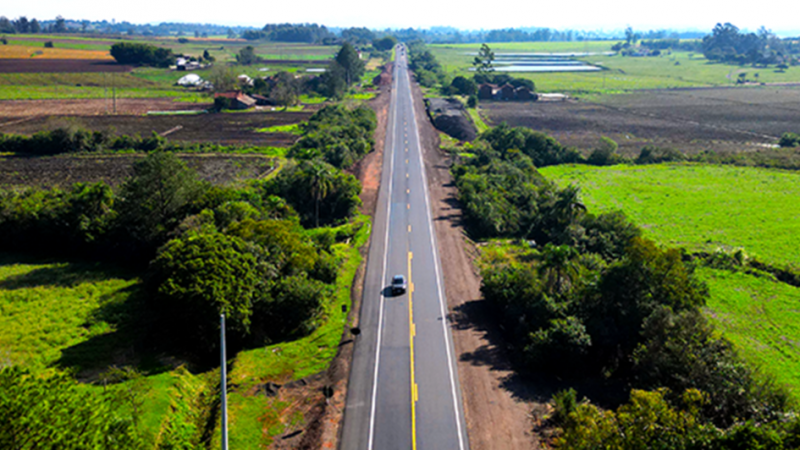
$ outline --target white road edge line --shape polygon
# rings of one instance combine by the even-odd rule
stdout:
[[[389,182],[387,203],[386,226],[384,245],[384,257],[381,280],[381,288],[379,312],[379,321],[377,331],[377,336],[375,358],[375,365],[372,390],[371,407],[369,427],[368,450],[372,450],[374,442],[374,432],[378,378],[380,358],[381,337],[383,330],[383,318],[384,300],[383,289],[388,258],[388,246],[390,223],[390,219],[392,200],[392,178],[394,158],[394,147],[395,142],[394,134],[396,130],[397,113],[391,107],[393,103],[396,104],[397,92],[397,77],[394,78],[392,97],[390,100],[390,112],[392,115],[392,133],[388,135],[392,142],[391,146],[386,145],[384,151],[384,157],[387,157],[386,148],[391,149],[392,156],[390,159]]]
[[[422,156],[422,147],[419,132],[417,125],[416,114],[411,87],[411,83],[409,78],[409,96],[411,103],[412,114],[414,118],[413,124],[418,146],[418,155],[423,181],[426,210],[427,222],[429,230],[436,277],[437,295],[442,316],[442,328],[444,336],[453,403],[460,450],[464,450],[464,442],[460,416],[458,406],[458,398],[456,389],[451,348],[452,343],[449,337],[446,310],[443,301],[444,297],[440,281],[440,263],[434,235],[425,166]]]

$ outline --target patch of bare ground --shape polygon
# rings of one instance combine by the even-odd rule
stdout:
[[[40,131],[74,127],[87,129],[93,131],[111,131],[117,135],[132,135],[148,136],[154,133],[167,137],[171,141],[194,143],[212,143],[222,145],[243,145],[283,147],[290,147],[299,137],[290,133],[267,133],[258,131],[266,128],[303,122],[311,116],[312,112],[285,112],[277,111],[264,113],[216,113],[185,115],[125,115],[73,116],[43,116],[23,118],[9,118],[4,122],[0,118],[0,132],[30,135]]]
[[[0,157],[0,187],[58,187],[65,188],[76,182],[86,182],[90,183],[103,181],[112,186],[117,186],[130,176],[133,163],[144,155],[109,155],[35,157]],[[215,184],[224,184],[246,179],[260,178],[270,173],[274,167],[274,159],[258,155],[231,155],[217,154],[193,155],[179,155],[189,166],[197,171],[200,178]]]
[[[111,99],[58,99],[36,100],[6,100],[0,101],[0,127],[4,123],[6,118],[16,118],[38,116],[72,115],[81,116],[108,115],[114,113],[114,105]],[[211,102],[207,103],[197,103],[177,102],[167,98],[141,98],[137,99],[117,98],[116,103],[116,114],[121,115],[140,115],[145,114],[149,111],[165,111],[204,110],[212,106]]]
[[[359,318],[368,247],[366,244],[361,250],[363,262],[356,272],[351,291],[352,307],[341,340],[338,352],[328,370],[310,382],[305,392],[297,392],[300,396],[305,395],[309,400],[301,405],[314,405],[305,411],[306,426],[301,436],[291,436],[287,439],[276,440],[271,447],[277,449],[333,449],[338,447],[347,392],[348,377],[352,358],[354,336],[350,331]],[[362,202],[361,213],[372,215],[376,206],[380,179],[390,99],[388,86],[381,86],[380,94],[368,104],[376,113],[378,121],[374,137],[375,141],[375,149],[361,160],[351,171],[362,184]],[[392,67],[390,64],[383,70],[388,71],[390,80]]]
[[[565,145],[575,147],[587,153],[598,146],[601,136],[610,137],[618,143],[622,154],[635,157],[646,144],[674,148],[689,154],[710,150],[726,153],[757,150],[775,143],[782,133],[796,129],[800,116],[800,88],[788,86],[769,86],[765,87],[685,89],[650,91],[604,97],[599,103],[577,101],[557,102],[483,102],[481,106],[491,126],[505,122],[512,126],[523,126],[549,134]]]
[[[425,114],[421,92],[415,84],[414,90],[416,113],[425,162],[431,205],[448,304],[462,396],[471,449],[476,450],[527,450],[540,448],[533,434],[532,410],[544,407],[535,401],[532,388],[517,376],[511,368],[505,353],[497,325],[491,321],[480,292],[480,278],[474,265],[475,247],[466,237],[461,222],[462,213],[456,198],[456,188],[451,177],[449,157],[439,150],[439,137]]]
[[[23,59],[17,58],[0,58],[0,73],[76,73],[99,72],[130,72],[134,67],[130,65],[125,65],[117,64],[109,55],[106,59],[76,59],[36,58],[27,58]]]

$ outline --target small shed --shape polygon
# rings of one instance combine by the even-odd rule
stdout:
[[[252,94],[254,95],[249,95],[256,101],[256,105],[261,106],[274,106],[276,103],[272,100],[267,97],[257,94]]]
[[[534,101],[538,100],[538,95],[526,87],[525,86],[521,86],[515,89],[515,96],[516,100],[523,101]]]
[[[506,83],[499,88],[497,93],[497,97],[501,100],[515,100],[515,89],[513,85]]]
[[[239,110],[248,109],[256,105],[256,100],[249,96],[239,91],[232,91],[230,92],[223,92],[215,93],[215,98],[224,98],[229,99],[229,108]]]
[[[494,98],[495,93],[497,89],[497,86],[492,84],[484,83],[479,86],[478,93],[478,98],[484,100],[490,100]]]

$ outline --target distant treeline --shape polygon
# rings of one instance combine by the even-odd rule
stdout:
[[[183,36],[206,37],[214,35],[231,37],[235,37],[252,27],[231,26],[233,27],[210,24],[184,23],[136,24],[125,21],[119,22],[79,20],[66,19],[60,16],[53,20],[43,20],[39,21],[22,16],[14,20],[10,20],[4,16],[0,16],[0,33],[66,33],[101,34],[119,35],[166,36],[172,35]]]
[[[702,49],[705,57],[710,60],[741,64],[776,65],[780,68],[785,68],[796,63],[792,55],[800,52],[800,46],[790,40],[782,40],[762,26],[757,33],[741,33],[737,27],[729,23],[715,25],[711,35],[704,36],[702,43]]]
[[[254,40],[261,39],[279,42],[297,42],[310,43],[321,42],[327,39],[331,39],[336,36],[325,27],[315,24],[286,24],[267,24],[260,30],[249,30],[242,33],[242,37],[249,40]]]

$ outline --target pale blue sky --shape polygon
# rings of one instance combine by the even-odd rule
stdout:
[[[559,29],[608,30],[621,29],[628,25],[640,30],[668,28],[710,31],[717,22],[730,22],[743,29],[755,30],[762,25],[781,34],[792,33],[799,29],[796,3],[770,1],[766,4],[725,2],[705,0],[672,0],[667,3],[637,0],[553,0],[547,1],[513,0],[501,2],[437,0],[409,0],[394,3],[371,0],[301,0],[297,1],[275,0],[241,0],[225,2],[168,1],[160,0],[111,1],[107,0],[33,0],[29,1],[8,1],[0,10],[0,14],[13,19],[21,15],[47,20],[59,15],[72,19],[111,20],[146,23],[167,21],[213,23],[224,25],[262,26],[266,23],[291,22],[312,22],[338,27],[365,26],[369,28],[451,26],[464,29],[488,29],[512,27],[547,27]]]

